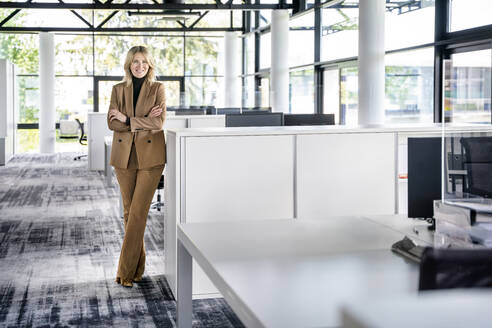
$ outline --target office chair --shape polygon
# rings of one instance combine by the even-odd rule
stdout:
[[[464,137],[460,140],[465,152],[465,156],[463,165],[467,173],[467,186],[466,191],[471,194],[487,198],[492,198],[492,137]]]
[[[81,123],[79,119],[75,119],[77,122],[79,126],[81,133],[79,139],[79,143],[82,145],[87,145],[87,137],[84,132],[84,128],[82,123]],[[82,155],[74,157],[74,160],[79,160],[83,157],[87,157],[88,155],[86,154],[84,155]]]
[[[72,139],[79,138],[78,133],[79,127],[78,123],[72,120],[61,120],[60,118],[59,125],[59,138],[62,139]]]
[[[161,176],[157,189],[157,201],[152,203],[151,205],[151,209],[156,209],[160,212],[162,206],[163,208],[164,204],[161,200],[161,191],[164,187],[164,175],[161,175]]]
[[[420,265],[420,269],[419,290],[428,290],[458,288],[487,287],[492,287],[492,249],[447,249],[431,248],[429,247],[424,250]]]

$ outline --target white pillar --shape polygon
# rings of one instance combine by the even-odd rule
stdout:
[[[224,107],[241,107],[240,78],[239,79],[241,60],[239,49],[239,39],[236,32],[225,32],[224,45],[225,49],[224,72]]]
[[[40,33],[39,37],[40,39],[39,59],[40,71],[40,113],[39,117],[40,153],[55,153],[55,139],[56,135],[55,126],[55,104],[54,100],[55,92],[55,69],[54,71],[55,58],[54,39],[53,34],[47,33]]]
[[[385,51],[384,47],[385,27],[385,0],[359,0],[359,43],[358,66],[358,86],[359,90],[358,95],[359,100],[358,121],[359,125],[376,124],[384,124],[385,71],[384,60]]]
[[[281,9],[283,10],[272,10],[271,31],[271,58],[270,91],[270,101],[273,112],[289,112],[289,76],[288,55],[289,43],[288,45],[289,29],[289,15],[288,10]]]

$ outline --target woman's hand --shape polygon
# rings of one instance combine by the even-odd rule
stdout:
[[[163,110],[158,106],[156,106],[152,108],[148,116],[153,117],[157,117],[161,115]]]
[[[125,123],[127,117],[122,113],[116,109],[110,109],[109,114],[109,118],[111,123],[113,120],[117,120],[123,123]]]

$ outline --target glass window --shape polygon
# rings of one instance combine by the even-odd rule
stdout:
[[[194,27],[230,27],[231,12],[223,10],[210,10]],[[239,11],[233,11],[233,27],[242,27],[242,13]],[[196,18],[189,19],[186,24],[191,25],[199,17],[194,17]]]
[[[57,77],[55,81],[55,97],[56,113],[55,120],[58,121],[61,119],[68,119],[73,120],[76,118],[80,119],[82,122],[86,121],[87,113],[93,110],[93,77]]]
[[[136,45],[147,45],[153,56],[156,62],[156,75],[165,75],[170,76],[183,75],[183,37],[177,37],[139,36],[117,36],[95,35],[96,71],[96,75],[111,75],[124,76],[123,66],[126,54],[130,48]]]
[[[243,98],[242,106],[245,107],[255,107],[255,92],[254,85],[255,77],[253,76],[248,76],[244,78],[243,79],[243,85],[242,100]]]
[[[473,28],[475,27],[492,24],[492,1],[488,0],[450,0],[450,32]]]
[[[16,153],[32,153],[39,152],[39,129],[16,129]]]
[[[246,47],[245,53],[246,67],[246,72],[247,74],[251,74],[255,72],[255,33],[251,33],[246,36],[246,43],[245,41]]]
[[[261,99],[260,107],[270,107],[270,96],[269,81],[269,77],[262,77],[260,80],[259,92],[261,97],[260,99]]]
[[[71,12],[67,10],[43,9],[23,9],[23,10],[10,19],[5,25],[10,27],[17,26],[28,26],[51,27],[74,27],[82,28],[87,27],[87,24],[85,23]]]
[[[261,34],[260,39],[260,69],[265,69],[270,67],[271,57],[271,33],[264,33],[266,34]]]
[[[39,39],[37,34],[2,34],[0,36],[0,58],[5,58],[17,65],[18,69],[17,74],[37,74],[39,71]]]
[[[111,94],[113,85],[114,85],[120,81],[98,81],[98,89],[99,87],[98,94],[98,111],[100,112],[107,113],[109,109],[110,101]]]
[[[300,16],[294,19],[290,20],[289,25],[290,30],[289,31],[289,67],[296,66],[314,62],[314,12],[312,12]]]
[[[40,99],[39,81],[39,77],[35,76],[18,76],[17,78],[19,97],[18,99],[19,103],[19,116],[16,121],[19,123],[36,123],[39,121]]]
[[[339,121],[340,105],[340,71],[337,66],[336,68],[325,69],[323,73],[323,90],[324,94],[323,97],[323,109],[324,113],[329,114],[334,114],[336,123],[341,122]]]
[[[434,58],[434,53],[433,48],[427,48],[418,50],[394,53],[385,56],[385,123],[433,123],[433,100],[434,68],[433,64]]]
[[[185,77],[185,106],[218,106],[218,94],[221,81],[223,79],[215,76],[209,77]]]
[[[92,54],[93,50],[93,40],[91,35],[60,35],[56,34],[54,38],[55,44],[55,66],[56,74],[69,75],[89,75],[93,74],[93,58]]]
[[[385,49],[389,50],[403,48],[421,44],[430,43],[434,41],[435,6],[435,0],[426,0],[428,1],[403,2],[392,5],[388,4],[385,17]]]
[[[223,57],[223,45],[224,39],[215,37],[211,38],[203,37],[186,37],[186,68],[185,75],[214,75],[218,74],[219,64],[219,57]]]
[[[464,122],[473,123],[484,122],[491,123],[491,73],[492,51],[489,49],[484,50],[454,54],[451,57],[451,62],[447,65],[444,91],[445,97],[445,116],[447,121],[456,122]]]
[[[340,124],[351,125],[358,125],[358,69],[355,65],[355,67],[345,67],[340,70]]]
[[[134,27],[138,28],[149,27],[162,27],[177,28],[181,27],[177,22],[176,16],[160,16],[160,17],[144,15],[134,15],[136,14],[129,15],[127,11],[122,10],[117,12],[111,19],[104,24],[104,28],[123,28]],[[111,13],[111,11],[97,11],[94,18],[96,27],[97,26],[102,23]],[[199,16],[192,16],[193,18],[186,16],[179,19],[187,21]]]
[[[314,113],[315,98],[314,95],[314,68],[309,69],[301,70],[290,72],[290,100],[289,113]]]
[[[339,4],[329,7],[323,8],[322,13],[322,60],[325,61],[358,56],[358,1],[344,1]]]

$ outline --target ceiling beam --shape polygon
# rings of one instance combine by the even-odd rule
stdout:
[[[155,27],[149,28],[138,28],[134,27],[116,28],[75,28],[53,27],[0,27],[0,32],[91,32],[89,33],[95,32],[99,33],[108,32],[207,32],[242,31],[242,28],[238,27],[238,28],[219,27],[215,28],[190,28],[192,27],[184,28],[159,28]]]
[[[138,4],[122,3],[118,4],[110,3],[101,3],[101,2],[89,4],[90,3],[64,3],[62,4],[57,2],[49,3],[14,2],[13,2],[0,1],[0,8],[17,9],[47,9],[70,10],[245,10],[249,11],[254,10],[267,10],[282,9],[279,4],[194,4],[164,3],[162,4]],[[292,4],[286,4],[283,9],[288,9],[292,8]]]

